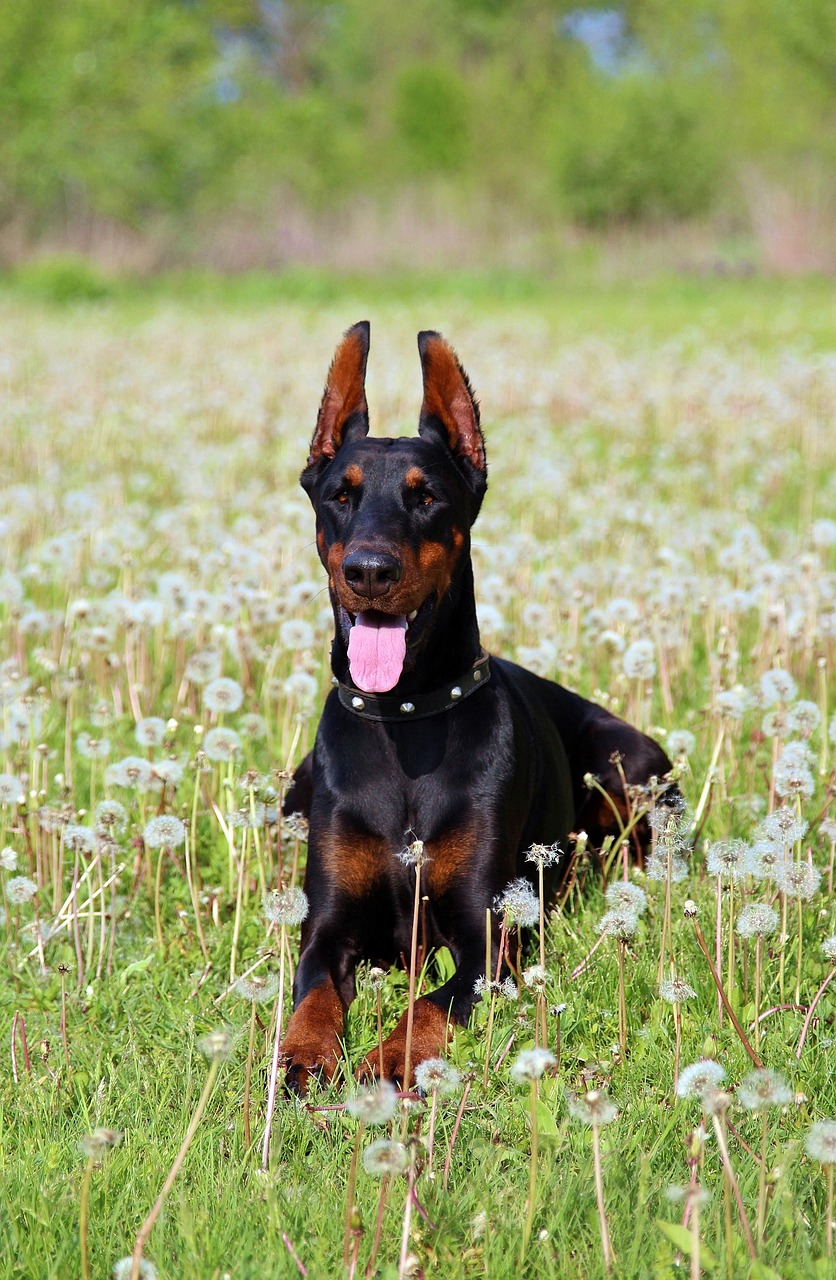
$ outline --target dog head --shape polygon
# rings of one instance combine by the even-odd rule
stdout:
[[[454,598],[464,566],[469,563],[470,528],[477,515],[487,486],[487,470],[478,407],[467,377],[450,345],[438,334],[428,330],[417,335],[423,376],[423,396],[417,437],[370,438],[365,376],[369,345],[369,324],[361,321],[346,333],[336,352],[329,371],[308,459],[301,481],[315,508],[318,550],[328,574],[332,603],[347,648],[352,680],[369,693],[393,689],[403,673],[412,670],[444,610]]]

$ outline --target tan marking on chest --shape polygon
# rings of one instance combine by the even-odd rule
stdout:
[[[428,850],[430,858],[426,871],[427,886],[433,895],[440,895],[446,892],[468,875],[475,859],[477,844],[477,837],[475,829],[471,827],[460,827],[429,843]]]
[[[384,841],[375,836],[335,832],[328,835],[323,848],[323,857],[329,876],[336,885],[357,900],[367,895],[383,875],[387,863],[388,847]]]

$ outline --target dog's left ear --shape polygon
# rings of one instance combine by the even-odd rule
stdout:
[[[480,427],[479,409],[467,376],[451,346],[436,331],[423,331],[417,335],[423,375],[423,400],[419,422],[419,434],[423,437],[438,437],[465,466],[468,477],[480,497],[485,488],[487,471],[484,441]]]

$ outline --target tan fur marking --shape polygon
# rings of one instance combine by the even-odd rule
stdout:
[[[416,466],[411,466],[407,472],[405,478],[405,483],[409,488],[418,489],[422,487],[426,484],[426,477],[420,467]]]
[[[413,1069],[427,1059],[444,1055],[452,1037],[452,1027],[447,1012],[423,996],[414,1005],[411,1064]],[[404,1085],[406,1038],[407,1013],[405,1012],[392,1032],[382,1046],[384,1078],[402,1081]],[[379,1072],[379,1054],[373,1053],[359,1068],[357,1074],[360,1079],[373,1079]]]
[[[330,834],[323,848],[323,858],[330,878],[345,892],[355,899],[361,899],[380,877],[386,864],[387,845],[375,836],[341,833]]]
[[[352,486],[359,487],[363,481],[363,472],[361,467],[356,463],[349,466],[346,470],[344,478],[346,483]]]
[[[441,895],[450,889],[471,867],[477,844],[477,836],[474,828],[461,828],[447,833],[437,840],[433,840],[428,847],[429,860],[426,874],[429,889],[433,895]]]
[[[340,1049],[339,1039],[343,1034],[345,1013],[343,1003],[331,980],[327,979],[306,996],[290,1018],[281,1049],[289,1070],[294,1070],[299,1086],[304,1087],[309,1071],[321,1070],[325,1079],[330,1081],[338,1064]]]

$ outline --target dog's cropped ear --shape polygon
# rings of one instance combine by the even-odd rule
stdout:
[[[345,442],[367,436],[369,428],[368,410],[365,392],[365,377],[370,341],[370,326],[368,321],[361,321],[351,327],[344,336],[335,353],[328,374],[303,480],[318,463],[332,459]]]
[[[480,428],[479,409],[467,376],[460,364],[453,349],[440,334],[433,331],[423,331],[417,335],[423,375],[423,400],[419,422],[419,435],[440,438],[457,458],[466,462],[478,474],[471,479],[483,484],[487,469],[483,436]]]

